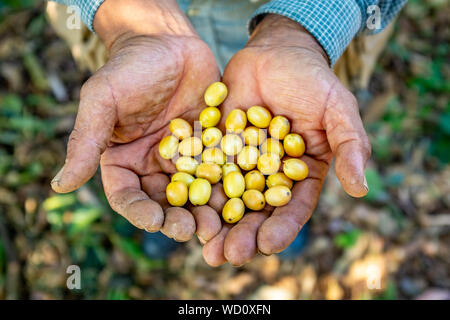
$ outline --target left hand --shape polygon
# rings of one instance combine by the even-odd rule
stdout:
[[[215,211],[206,205],[188,211],[183,208],[171,207],[166,199],[166,187],[169,182],[168,175],[176,170],[172,161],[164,159],[158,153],[159,140],[169,133],[169,124],[172,119],[181,117],[192,123],[204,108],[203,93],[210,84],[220,79],[220,74],[212,52],[198,35],[174,0],[115,0],[104,2],[95,15],[94,28],[109,50],[110,60],[90,78],[82,87],[78,113],[74,128],[69,139],[65,165],[52,182],[52,188],[58,193],[67,193],[79,188],[95,174],[100,163],[104,191],[112,209],[120,214],[136,227],[151,232],[162,231],[166,236],[181,241],[188,241],[195,233],[206,241],[211,238],[221,229],[221,222]]]
[[[254,31],[247,45],[232,58],[225,70],[223,80],[229,89],[229,95],[223,106],[223,120],[233,108],[247,109],[254,105],[264,106],[270,109],[273,115],[285,115],[291,122],[291,131],[301,134],[306,144],[306,152],[301,158],[309,167],[309,174],[308,178],[295,184],[292,191],[293,196],[288,205],[275,209],[270,216],[270,210],[246,214],[242,220],[235,225],[225,224],[221,232],[204,246],[203,253],[206,262],[214,266],[229,262],[233,265],[241,265],[251,260],[258,251],[266,255],[281,252],[293,241],[304,224],[309,220],[318,200],[324,179],[334,156],[336,156],[335,170],[341,184],[347,193],[354,197],[361,197],[367,194],[368,189],[363,170],[371,152],[370,144],[362,124],[356,99],[339,81],[329,66],[327,57],[320,45],[308,32],[297,23],[279,15],[267,15]]]

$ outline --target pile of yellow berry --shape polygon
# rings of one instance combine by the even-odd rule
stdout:
[[[225,204],[222,211],[223,219],[228,223],[235,223],[243,217],[246,207],[253,211],[260,211],[268,204],[276,207],[286,205],[291,199],[293,182],[305,179],[308,175],[308,168],[305,162],[297,158],[303,155],[305,148],[304,139],[298,134],[290,132],[290,121],[284,116],[272,116],[269,110],[260,106],[252,106],[245,112],[239,109],[233,109],[225,120],[226,135],[217,126],[222,115],[217,107],[224,101],[228,93],[226,85],[221,82],[215,82],[208,87],[203,97],[208,107],[201,112],[199,119],[202,128],[197,137],[193,132],[192,126],[184,119],[175,119],[170,122],[169,128],[172,134],[163,138],[159,145],[160,155],[165,159],[173,159],[178,172],[173,175],[166,189],[167,200],[173,206],[184,206],[188,200],[194,205],[206,205],[211,195],[211,185],[222,181],[224,191],[229,199]]]

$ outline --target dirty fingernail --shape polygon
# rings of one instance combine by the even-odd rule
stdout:
[[[65,168],[65,165],[64,165],[55,176],[52,180],[51,183],[52,185],[56,183],[59,183],[60,180],[62,175]]]
[[[199,240],[202,245],[206,244],[207,241],[203,239],[200,235],[197,235],[197,236]]]
[[[369,188],[367,180],[365,176],[364,175],[363,185],[367,192],[369,191]]]

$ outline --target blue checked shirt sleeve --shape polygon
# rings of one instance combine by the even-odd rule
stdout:
[[[356,34],[360,32],[375,33],[379,32],[384,29],[400,10],[407,0],[329,0],[325,1],[317,0],[273,0],[262,6],[255,11],[251,17],[249,27],[251,32],[264,15],[270,13],[279,14],[291,19],[299,23],[314,36],[324,49],[328,55],[332,66],[337,61]],[[377,13],[380,21],[379,25],[375,25]],[[378,6],[379,12],[375,11],[374,5]],[[370,24],[371,29],[367,28]]]
[[[100,6],[105,0],[52,0],[68,6],[74,6],[78,9],[81,16],[82,21],[87,25],[90,30],[94,32],[93,26],[93,22],[95,14]]]

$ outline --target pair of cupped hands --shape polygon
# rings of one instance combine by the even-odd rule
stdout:
[[[245,47],[234,55],[226,67],[222,78],[211,50],[199,37],[174,1],[108,0],[99,9],[94,20],[94,28],[109,49],[110,60],[83,85],[77,118],[68,143],[66,163],[52,182],[53,190],[62,193],[70,192],[80,187],[92,177],[100,164],[104,190],[111,207],[138,228],[151,232],[159,231],[178,241],[188,241],[195,233],[203,246],[203,257],[210,266],[218,266],[228,261],[231,265],[241,265],[249,261],[259,252],[266,255],[281,252],[290,244],[310,217],[317,203],[324,179],[334,156],[336,174],[345,191],[352,196],[362,198],[368,191],[363,169],[370,155],[370,145],[362,124],[355,98],[339,81],[330,68],[327,56],[314,38],[297,23],[278,15],[268,15],[257,25]],[[220,184],[213,186],[212,195],[208,205],[197,207],[171,208],[166,199],[165,191],[170,175],[175,172],[174,163],[161,158],[158,151],[159,141],[169,133],[168,126],[171,119],[180,118],[193,122],[204,107],[203,92],[214,81],[223,81],[229,89],[228,97],[221,106],[222,120],[235,108],[247,109],[254,105],[266,106],[275,115],[283,115],[291,120],[291,131],[301,134],[307,145],[306,153],[302,157],[309,167],[309,177],[295,184],[292,190],[293,198],[286,206],[248,213],[235,225],[224,224],[219,216],[226,199]]]

